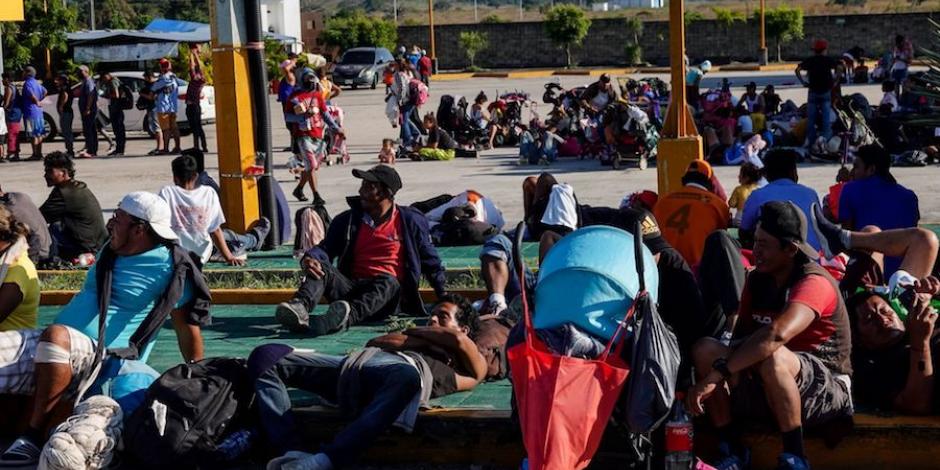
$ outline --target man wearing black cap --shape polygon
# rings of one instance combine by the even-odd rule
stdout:
[[[699,415],[707,411],[720,439],[721,461],[716,463],[716,468],[747,468],[750,458],[749,451],[742,445],[740,428],[732,417],[746,417],[767,422],[774,418],[782,433],[783,451],[779,458],[780,468],[797,469],[809,468],[803,449],[802,425],[814,426],[853,414],[849,380],[851,342],[848,316],[836,283],[825,270],[813,261],[818,255],[806,242],[808,224],[801,210],[790,202],[775,201],[763,204],[755,236],[754,252],[756,269],[750,273],[746,281],[730,348],[709,337],[702,340],[692,349],[698,383],[688,391],[687,404],[692,414]]]
[[[305,254],[300,263],[306,277],[292,300],[279,304],[276,311],[277,320],[292,331],[309,332],[315,336],[331,333],[370,318],[383,317],[397,312],[400,306],[403,311],[414,314],[427,314],[418,291],[420,274],[424,273],[438,297],[445,293],[444,269],[435,247],[431,244],[427,220],[418,210],[394,204],[394,196],[403,185],[398,174],[391,166],[379,165],[367,171],[353,170],[353,176],[362,180],[358,197],[349,198],[350,209],[340,214],[334,219],[324,240]],[[309,315],[324,294],[332,302],[324,315]],[[331,263],[338,258],[337,268]]]

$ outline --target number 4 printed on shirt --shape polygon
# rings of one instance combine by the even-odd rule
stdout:
[[[687,204],[682,206],[668,217],[665,224],[667,228],[675,229],[681,236],[689,226],[688,218],[691,210],[691,204]]]

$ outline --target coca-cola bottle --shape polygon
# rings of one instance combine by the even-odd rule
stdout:
[[[691,418],[684,408],[682,394],[677,394],[672,413],[665,426],[665,470],[687,470],[693,468],[695,461],[693,450],[693,444],[694,432]]]

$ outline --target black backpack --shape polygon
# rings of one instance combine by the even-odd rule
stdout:
[[[118,90],[119,92],[118,103],[122,109],[127,110],[134,108],[134,100],[132,90],[127,84],[121,83]]]
[[[144,97],[144,93],[151,93],[149,85],[144,88],[138,96],[136,104],[136,108],[139,110],[148,110],[152,108],[155,104],[154,100],[149,97],[145,96]]]
[[[253,386],[244,360],[231,358],[212,358],[189,364],[181,364],[165,372],[148,388],[145,401],[125,422],[124,447],[137,468],[171,468],[175,470],[225,466],[216,453],[217,446],[230,434],[246,426],[251,418],[249,410],[253,397]],[[165,410],[165,423],[162,432],[158,427],[155,410]]]

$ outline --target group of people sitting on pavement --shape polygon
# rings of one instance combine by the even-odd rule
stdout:
[[[680,189],[661,196],[649,190],[629,194],[615,208],[579,204],[574,188],[548,173],[526,178],[522,184],[525,238],[538,243],[540,261],[559,240],[583,227],[606,224],[632,232],[637,224],[659,270],[659,313],[676,334],[682,355],[679,381],[692,414],[705,414],[719,439],[718,469],[747,468],[751,455],[742,438],[749,423],[775,425],[782,435],[781,468],[810,468],[803,443],[803,428],[840,428],[862,406],[904,414],[927,414],[937,411],[933,380],[936,313],[930,299],[940,293],[937,271],[937,235],[920,227],[917,197],[892,177],[890,156],[879,147],[862,147],[847,180],[822,203],[812,189],[799,184],[795,153],[778,148],[765,156],[766,185],[732,193],[743,200],[736,238],[727,195],[707,161],[691,161]],[[247,358],[258,406],[256,412],[271,468],[343,468],[390,426],[412,430],[418,411],[432,398],[471,389],[481,382],[506,377],[506,341],[520,317],[519,294],[537,283],[535,272],[518,273],[509,233],[496,233],[483,242],[479,255],[485,298],[476,305],[447,290],[444,265],[433,242],[426,208],[401,205],[398,196],[404,184],[392,165],[351,172],[360,181],[359,196],[349,198],[349,209],[334,218],[323,240],[300,258],[302,281],[292,299],[275,307],[274,320],[291,332],[312,336],[333,335],[358,324],[379,321],[401,313],[426,318],[427,324],[378,337],[347,356],[328,355],[274,343],[256,347]],[[217,192],[207,183],[197,156],[184,155],[172,161],[173,183],[156,194],[136,191],[124,197],[105,226],[99,204],[64,154],[46,156],[46,182],[53,190],[48,201],[37,209],[22,193],[0,193],[0,408],[19,437],[0,455],[2,463],[35,463],[49,431],[68,417],[78,394],[99,389],[107,374],[88,384],[102,343],[109,349],[130,349],[145,362],[163,321],[170,320],[185,362],[205,357],[201,328],[209,323],[210,294],[201,270],[213,256],[237,266],[266,239],[271,223],[262,218],[244,235],[225,229]],[[37,329],[39,283],[31,257],[42,258],[50,253],[95,255],[83,287],[47,328]],[[314,454],[299,436],[288,389],[300,388],[339,405],[354,419]],[[429,308],[418,289],[424,276],[438,299]],[[108,322],[99,324],[98,311],[104,311]],[[325,312],[316,309],[323,299],[329,302]]]

